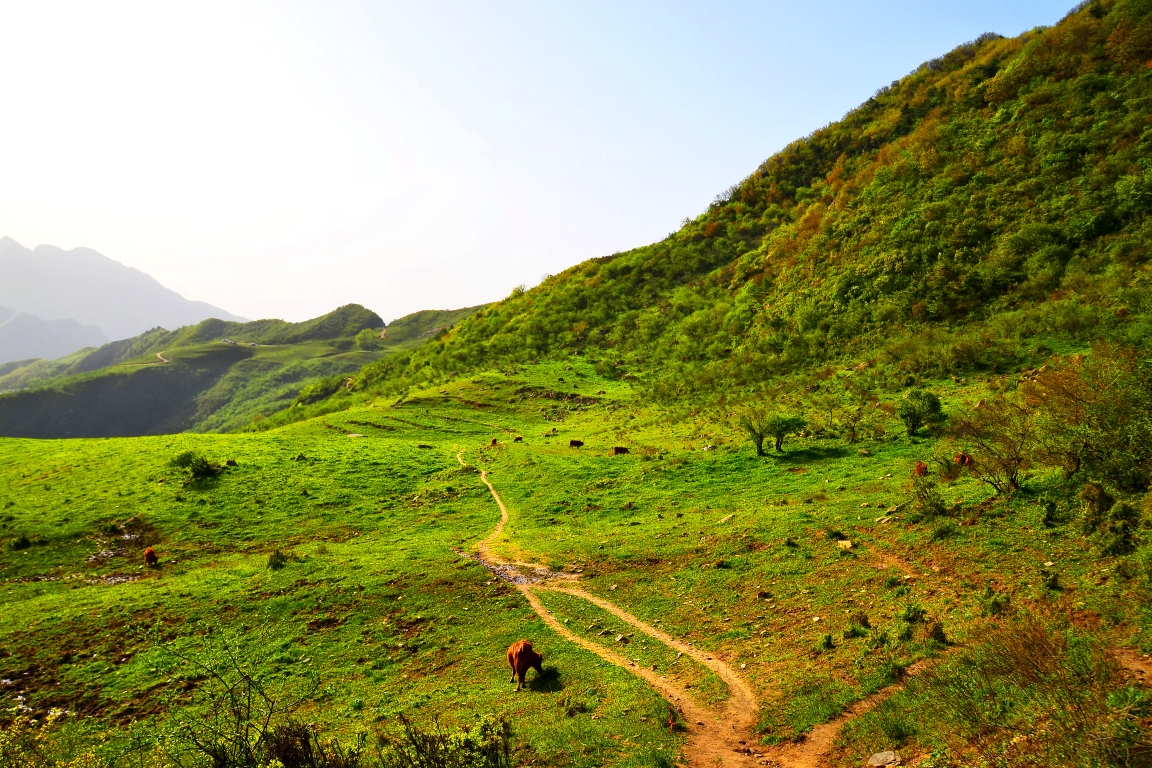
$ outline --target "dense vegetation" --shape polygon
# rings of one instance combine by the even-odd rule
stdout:
[[[1152,201],[1152,68],[1152,21],[1147,0],[1088,3],[1056,26],[1008,40],[987,34],[891,84],[846,117],[787,148],[717,198],[707,211],[659,243],[585,262],[485,309],[418,353],[369,366],[356,378],[359,388],[392,390],[479,366],[536,360],[557,353],[577,353],[601,361],[601,370],[634,373],[666,399],[714,399],[736,387],[757,389],[793,372],[811,371],[823,362],[880,358],[893,366],[892,385],[903,386],[928,376],[1011,370],[1101,337],[1143,346],[1148,338],[1150,301],[1148,267]]]

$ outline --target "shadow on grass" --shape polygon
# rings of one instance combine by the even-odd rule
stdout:
[[[526,681],[528,688],[535,692],[557,692],[563,689],[564,685],[560,679],[561,674],[555,667],[544,667],[542,674],[535,675],[532,679]]]
[[[787,465],[804,463],[822,460],[843,458],[849,455],[849,450],[842,446],[811,446],[798,449],[786,450],[780,453],[767,452],[767,457],[779,464]]]

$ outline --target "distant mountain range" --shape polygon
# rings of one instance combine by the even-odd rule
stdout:
[[[92,325],[85,326],[73,319],[44,320],[34,315],[23,313],[4,307],[0,307],[0,363],[38,358],[56,359],[86,347],[95,347],[108,343],[108,338],[99,327]]]
[[[69,251],[45,244],[29,250],[7,236],[0,238],[0,306],[11,311],[0,317],[0,362],[31,357],[58,357],[84,347],[136,336],[157,326],[172,329],[192,325],[209,318],[241,322],[245,319],[203,302],[189,301],[146,274],[108,258],[89,248],[76,248]]]
[[[392,354],[411,351],[481,308],[475,307],[449,311],[421,311],[394,321],[385,332],[380,315],[352,303],[318,318],[299,323],[271,320],[238,323],[211,319],[171,331],[156,327],[136,337],[110,342],[94,350],[82,349],[59,359],[0,363],[0,435],[44,438],[157,434],[185,431],[226,431],[246,428],[288,407],[307,389],[312,395],[346,387],[347,378],[366,364]]]

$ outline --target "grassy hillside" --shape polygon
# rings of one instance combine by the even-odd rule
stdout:
[[[708,210],[659,243],[586,262],[482,310],[418,353],[368,366],[357,378],[358,388],[394,390],[472,368],[577,352],[599,362],[602,371],[632,372],[662,398],[715,400],[733,391],[776,387],[780,378],[819,369],[828,362],[874,358],[889,366],[894,387],[935,375],[1023,369],[1058,351],[1080,348],[1101,337],[1143,346],[1149,337],[1149,249],[1152,184],[1149,106],[1152,101],[1152,20],[1146,0],[1089,2],[1055,26],[1007,40],[990,34],[930,62],[881,90],[845,118],[789,146],[717,198]]]
[[[348,305],[320,318],[296,324],[271,319],[239,324],[211,319],[173,332],[161,329],[54,361],[34,361],[0,370],[0,389],[24,389],[0,397],[0,434],[34,437],[62,437],[158,434],[183,431],[219,431],[243,427],[289,405],[301,390],[322,381],[341,387],[347,376],[382,356],[419,345],[431,329],[450,324],[474,311],[422,312],[396,321],[392,338],[378,338],[384,323],[375,313],[357,305]],[[364,339],[356,336],[364,330],[370,331]]]
[[[1152,702],[1137,673],[1152,648],[1152,574],[1144,532],[1134,553],[1104,555],[1100,536],[1081,532],[1082,503],[1066,491],[1059,472],[1035,472],[1019,493],[999,496],[973,475],[939,480],[949,511],[931,518],[919,511],[909,477],[917,461],[931,462],[938,438],[907,435],[886,408],[859,440],[790,436],[781,453],[761,457],[721,411],[679,412],[645,404],[628,384],[600,377],[586,361],[474,376],[264,433],[57,441],[0,440],[0,603],[0,678],[19,682],[0,693],[35,714],[55,707],[74,712],[52,725],[59,748],[107,756],[132,746],[154,766],[186,748],[220,693],[221,653],[232,647],[242,668],[278,702],[303,697],[292,717],[347,745],[377,729],[395,735],[402,714],[421,727],[465,728],[485,715],[510,719],[516,765],[668,766],[708,728],[728,732],[730,720],[717,714],[669,733],[667,705],[637,675],[647,669],[706,711],[729,706],[733,690],[705,664],[720,660],[749,686],[755,699],[745,755],[727,750],[724,764],[812,765],[812,755],[838,765],[861,765],[872,751],[894,747],[923,765],[968,765],[975,746],[995,764],[1135,765],[1150,746],[1145,727]],[[489,544],[491,557],[576,574],[581,591],[658,629],[701,660],[621,620],[594,601],[537,584],[526,591],[573,640],[543,622],[512,585],[472,560],[500,512],[475,470],[482,469],[509,507],[509,522]],[[518,695],[509,682],[503,649],[523,636],[545,654],[544,674]],[[957,418],[989,395],[987,382],[937,383],[947,413]],[[168,463],[187,450],[223,467],[198,481]],[[837,718],[874,693],[885,703],[841,727]],[[971,669],[973,663],[1020,638],[1012,658]],[[159,569],[142,567],[145,546],[161,554]],[[620,656],[619,667],[593,655],[593,647]]]

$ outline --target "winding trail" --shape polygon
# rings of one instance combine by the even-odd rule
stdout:
[[[709,768],[766,766],[770,768],[822,768],[833,750],[834,740],[844,724],[870,710],[903,687],[906,680],[860,700],[830,722],[816,726],[802,741],[773,747],[758,746],[754,731],[760,706],[753,689],[739,672],[723,661],[684,642],[630,614],[618,606],[579,587],[579,574],[551,571],[546,565],[509,561],[492,551],[492,545],[501,535],[510,517],[506,506],[484,471],[479,474],[501,511],[500,520],[489,535],[477,542],[477,555],[459,553],[484,565],[499,579],[515,586],[542,621],[560,636],[645,681],[678,712],[688,735],[683,754],[689,766]],[[582,599],[611,614],[659,642],[706,667],[725,682],[729,694],[718,710],[694,702],[687,690],[656,671],[641,666],[605,647],[575,634],[544,607],[536,593],[540,591],[556,592]],[[866,547],[887,566],[910,572],[908,566]],[[908,669],[909,678],[924,670],[928,664],[922,661]],[[456,457],[461,466],[467,467],[461,450]]]
[[[492,552],[491,546],[502,533],[509,518],[507,508],[487,476],[487,471],[481,470],[481,478],[502,512],[500,521],[489,535],[478,542],[476,559],[500,579],[514,585],[545,624],[562,637],[642,679],[658,692],[677,710],[686,729],[687,739],[684,752],[689,765],[700,767],[734,766],[746,767],[779,765],[767,758],[763,750],[751,746],[759,706],[753,690],[738,672],[724,662],[683,642],[635,617],[613,603],[593,595],[575,585],[580,577],[576,574],[553,572],[544,565],[510,562]],[[695,702],[685,690],[654,670],[642,667],[609,649],[573,633],[542,605],[536,591],[554,591],[583,599],[612,614],[645,634],[707,667],[728,685],[729,695],[719,712]],[[467,466],[460,451],[456,457],[461,466]]]
[[[164,350],[156,353],[156,357],[163,363],[170,363],[171,361],[163,356]]]

